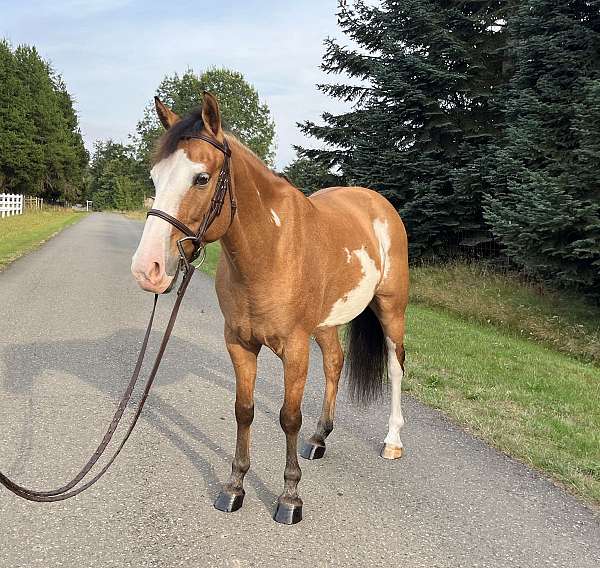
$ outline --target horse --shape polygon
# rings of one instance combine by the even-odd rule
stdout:
[[[286,179],[269,168],[247,147],[223,127],[217,98],[205,92],[200,108],[181,118],[157,98],[154,99],[159,120],[166,130],[157,144],[151,175],[156,191],[154,207],[172,217],[170,223],[157,216],[148,217],[130,268],[141,289],[158,294],[169,292],[178,276],[181,250],[178,252],[183,224],[195,231],[207,216],[225,164],[230,174],[230,199],[225,201],[203,237],[204,243],[220,240],[222,249],[215,280],[218,302],[224,317],[224,339],[236,376],[235,417],[238,431],[229,481],[222,488],[213,506],[227,513],[242,507],[245,493],[242,482],[250,466],[250,429],[254,417],[254,390],[258,355],[264,345],[283,361],[284,400],[278,417],[287,442],[283,490],[277,501],[274,520],[289,525],[301,520],[303,503],[297,489],[302,474],[298,461],[298,436],[302,424],[301,404],[308,370],[310,339],[314,337],[321,350],[326,383],[322,411],[314,433],[301,449],[301,456],[310,460],[324,457],[326,439],[333,430],[338,385],[345,358],[349,389],[354,400],[365,404],[381,396],[386,373],[391,388],[391,412],[380,455],[387,459],[399,459],[403,452],[400,430],[405,425],[401,409],[401,382],[404,374],[404,326],[409,284],[407,235],[403,223],[395,208],[377,192],[363,187],[329,187],[307,197]],[[347,324],[347,348],[345,357],[339,337],[340,326]],[[184,255],[193,255],[191,243],[180,241]]]

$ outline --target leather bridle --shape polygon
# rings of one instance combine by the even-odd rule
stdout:
[[[59,488],[47,491],[38,491],[21,486],[0,471],[0,483],[16,495],[26,500],[38,502],[52,502],[64,500],[75,496],[92,486],[106,473],[121,451],[132,432],[140,416],[157,373],[173,329],[180,306],[195,268],[192,262],[205,250],[204,236],[214,221],[221,213],[226,194],[229,193],[231,210],[230,227],[235,215],[236,204],[231,183],[230,164],[231,152],[226,140],[222,144],[213,138],[200,134],[184,137],[186,138],[204,140],[223,152],[224,160],[217,182],[217,186],[208,210],[204,216],[197,232],[193,231],[179,220],[160,210],[152,209],[148,212],[148,216],[155,216],[167,221],[186,236],[177,241],[180,258],[178,269],[183,266],[184,274],[183,280],[178,290],[176,299],[152,368],[130,424],[125,433],[121,442],[107,462],[97,474],[83,484],[79,485],[104,453],[118,426],[134,390],[143,364],[157,306],[158,294],[155,294],[151,315],[134,371],[106,433],[92,456],[76,476],[69,482]],[[193,244],[194,250],[189,260],[182,246],[187,240]],[[172,283],[178,278],[176,274]]]
[[[147,216],[155,216],[166,221],[186,236],[177,240],[177,245],[180,257],[178,268],[183,268],[186,274],[190,269],[191,263],[203,253],[205,248],[204,235],[221,212],[227,193],[229,193],[230,205],[230,226],[233,221],[237,208],[231,184],[231,178],[230,165],[231,151],[226,140],[221,143],[216,139],[201,134],[184,136],[183,139],[199,139],[207,142],[224,153],[224,160],[217,181],[217,186],[208,210],[203,219],[197,232],[195,232],[176,218],[159,209],[149,209]],[[184,242],[190,242],[194,248],[192,256],[188,259],[184,249]],[[177,273],[172,281],[177,280]]]

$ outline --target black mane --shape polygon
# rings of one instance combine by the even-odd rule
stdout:
[[[202,112],[200,106],[168,129],[161,137],[158,142],[154,156],[154,163],[158,162],[175,152],[180,141],[184,138],[190,136],[194,136],[202,132],[204,125],[202,118]]]

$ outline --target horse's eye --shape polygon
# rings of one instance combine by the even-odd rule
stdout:
[[[200,173],[195,176],[195,177],[193,182],[195,186],[203,186],[207,185],[210,179],[210,175],[207,173]]]

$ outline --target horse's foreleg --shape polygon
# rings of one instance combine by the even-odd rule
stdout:
[[[325,454],[325,439],[332,432],[339,381],[344,360],[343,351],[340,344],[337,326],[325,330],[319,331],[315,334],[315,338],[322,351],[323,359],[323,366],[326,384],[321,416],[317,424],[316,430],[312,437],[303,445],[300,455],[306,459],[319,459]]]
[[[234,367],[236,378],[236,390],[235,413],[237,424],[237,436],[235,454],[232,464],[232,469],[229,482],[224,485],[214,504],[215,508],[222,511],[229,512],[235,511],[242,506],[244,495],[243,480],[250,466],[250,429],[254,415],[254,391],[257,367],[257,356],[261,346],[242,345],[238,338],[226,327],[225,336],[226,344]]]
[[[301,471],[298,463],[297,450],[298,435],[302,422],[301,405],[307,376],[309,352],[309,336],[301,335],[287,341],[283,350],[282,357],[284,368],[284,384],[285,392],[283,405],[280,411],[280,424],[286,436],[286,462],[284,474],[284,489],[279,498],[274,518],[278,523],[293,524],[299,522],[302,517],[302,501],[298,494],[297,487],[301,477]]]

